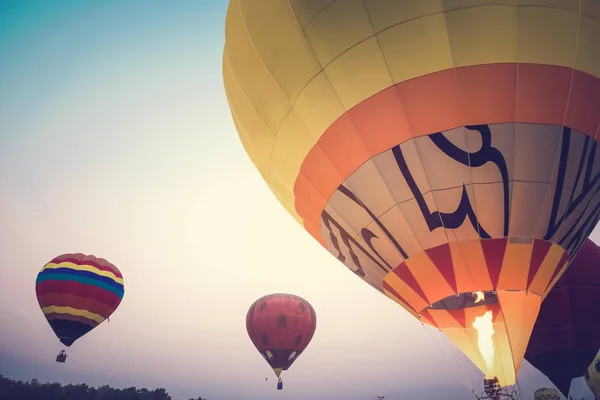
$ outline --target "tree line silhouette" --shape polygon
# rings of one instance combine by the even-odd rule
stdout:
[[[159,388],[152,390],[133,387],[122,389],[113,388],[107,385],[97,387],[92,387],[85,384],[73,384],[63,385],[59,383],[40,383],[35,379],[28,381],[18,381],[5,377],[0,374],[0,400],[177,400],[172,398],[164,388]],[[199,397],[188,400],[209,400],[205,398]]]

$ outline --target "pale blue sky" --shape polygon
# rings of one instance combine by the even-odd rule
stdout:
[[[244,152],[232,123],[223,88],[221,66],[227,0],[165,1],[0,0],[0,373],[15,378],[145,387],[165,387],[176,400],[201,395],[213,400],[256,399],[297,399],[367,400],[385,394],[390,400],[435,398],[464,399],[471,395],[469,384],[480,392],[482,377],[464,356],[440,334],[420,325],[413,317],[352,274],[302,230],[276,201]],[[65,252],[83,252],[105,257],[118,266],[125,276],[126,296],[113,317],[73,345],[66,365],[55,364],[54,357],[61,347],[39,310],[34,291],[35,276],[48,259]],[[272,372],[247,337],[244,317],[251,302],[269,292],[292,292],[305,298],[318,310],[318,330],[308,349],[285,375],[285,391],[276,392]],[[550,383],[527,363],[520,374],[526,399],[536,387]],[[600,242],[600,230],[596,229],[592,239]]]

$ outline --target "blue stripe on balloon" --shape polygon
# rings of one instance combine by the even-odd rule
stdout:
[[[110,284],[102,280],[77,274],[63,273],[40,273],[37,278],[36,283],[53,280],[62,281],[73,281],[84,284],[96,286],[113,293],[123,299],[124,291],[123,285],[114,282]]]
[[[50,274],[54,274],[58,273],[91,278],[100,281],[107,283],[116,287],[122,287],[122,284],[117,282],[111,278],[98,274],[94,272],[84,270],[80,270],[63,267],[59,268],[51,269],[46,269],[41,271],[39,275]]]

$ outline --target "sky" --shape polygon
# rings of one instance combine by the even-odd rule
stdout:
[[[471,390],[482,391],[482,374],[440,333],[422,325],[399,306],[370,287],[339,263],[292,219],[273,196],[244,151],[233,125],[223,88],[221,66],[227,0],[36,1],[0,0],[0,373],[11,378],[131,387],[165,387],[175,400],[201,396],[214,400],[255,399],[299,399],[366,400],[384,394],[388,399],[473,398]],[[71,346],[66,364],[55,364],[56,353],[62,348],[39,309],[33,284],[41,267],[58,254],[80,252],[104,257],[119,267],[125,278],[125,297],[114,316]],[[251,343],[245,330],[245,314],[255,299],[272,292],[291,292],[308,300],[318,312],[317,332],[306,351],[284,376],[285,390],[276,392],[272,371]],[[525,400],[530,399],[535,388],[552,384],[526,361],[519,376]],[[600,243],[600,228],[596,228],[591,238]]]

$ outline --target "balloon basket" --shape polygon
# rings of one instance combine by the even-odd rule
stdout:
[[[65,351],[66,350],[61,350],[57,356],[56,358],[56,362],[63,363],[66,361],[67,355]]]
[[[510,392],[506,389],[502,387],[496,377],[487,379],[489,378],[484,379],[484,392],[479,396],[475,396],[480,400],[488,399],[491,400],[515,400],[515,391]]]

